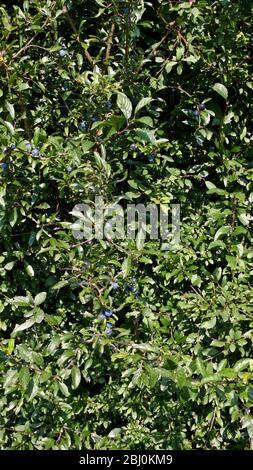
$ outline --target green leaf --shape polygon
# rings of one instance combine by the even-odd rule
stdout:
[[[121,129],[125,123],[125,118],[122,116],[111,116],[107,121],[107,125],[112,127],[113,129],[114,127],[115,132]]]
[[[219,188],[216,187],[216,186],[209,182],[206,182],[207,187],[209,188],[207,192],[207,194],[214,194],[223,195],[227,195],[227,191],[223,189]]]
[[[10,103],[7,101],[5,103],[6,108],[10,115],[13,120],[15,119],[15,113],[14,106]]]
[[[8,342],[7,349],[7,354],[10,355],[13,353],[15,346],[15,340],[14,338],[10,338]]]
[[[121,433],[121,428],[114,428],[113,431],[112,429],[108,435],[109,438],[113,439],[119,437],[120,437]]]
[[[152,131],[148,129],[135,129],[135,132],[142,141],[150,143],[155,143],[156,141],[156,140],[155,136],[154,131]]]
[[[152,118],[151,118],[148,116],[143,116],[143,117],[136,119],[136,122],[140,123],[139,122],[144,124],[150,127],[153,127],[154,124]]]
[[[219,375],[222,377],[231,378],[236,378],[238,374],[237,373],[236,371],[230,368],[224,368],[219,371]]]
[[[250,215],[245,213],[242,213],[238,215],[238,217],[240,221],[244,226],[248,226],[250,222]]]
[[[212,242],[211,242],[208,247],[209,250],[211,250],[215,248],[219,248],[223,249],[226,247],[225,243],[221,240],[217,240]]]
[[[131,384],[132,385],[137,385],[137,386],[141,384],[141,380],[142,374],[143,372],[142,367],[139,367],[135,372],[132,379]]]
[[[131,260],[128,256],[128,258],[125,258],[125,260],[123,262],[121,269],[123,277],[123,278],[127,277],[130,272],[131,268]]]
[[[17,210],[15,207],[10,213],[9,218],[9,222],[12,228],[16,223],[17,221]]]
[[[174,377],[173,372],[170,371],[164,368],[157,368],[158,373],[159,371],[159,376],[165,378],[167,378],[171,380],[174,380]]]
[[[251,387],[249,387],[247,392],[249,400],[250,399],[253,403],[253,388]]]
[[[35,298],[34,297],[34,302],[35,306],[37,306],[41,304],[46,300],[47,294],[46,292],[40,292],[42,293],[37,294]]]
[[[61,289],[62,288],[68,285],[70,283],[66,280],[62,280],[53,285],[52,289],[55,290]]]
[[[30,372],[28,368],[29,367],[21,367],[20,371],[19,372],[19,381],[21,385],[24,389],[26,389],[29,383],[30,379]]]
[[[25,269],[28,275],[32,278],[33,278],[35,274],[32,266],[28,264],[29,263],[25,261],[24,263],[25,267]]]
[[[65,351],[64,350],[63,355],[62,353],[60,357],[57,362],[57,364],[60,366],[58,367],[62,367],[62,366],[66,361],[74,356],[74,351],[71,349],[69,349]]]
[[[214,271],[213,274],[214,278],[218,281],[221,279],[222,273],[222,269],[221,267],[217,267]]]
[[[214,327],[216,324],[216,317],[215,317],[211,318],[212,319],[206,321],[201,324],[201,328],[208,329],[206,330],[210,329],[214,328]]]
[[[85,153],[89,153],[87,152],[94,146],[94,142],[90,141],[83,140],[81,144],[83,152]]]
[[[14,136],[15,130],[13,126],[10,122],[6,121],[4,121],[5,126],[6,126],[12,136],[13,134]]]
[[[180,46],[176,48],[176,57],[177,61],[181,61],[179,60],[184,56],[185,48],[184,46]]]
[[[32,231],[29,238],[28,243],[30,247],[31,247],[36,239],[36,232]]]
[[[42,131],[40,127],[36,127],[34,132],[33,139],[34,145],[36,145],[36,147],[39,143],[40,138],[42,134]]]
[[[77,389],[81,381],[81,374],[80,370],[77,366],[73,366],[71,373],[72,379],[72,385],[74,389]]]
[[[174,66],[178,64],[177,63],[176,61],[169,61],[166,63],[166,67],[165,68],[167,73],[169,74]]]
[[[29,306],[31,303],[30,299],[28,297],[18,296],[17,296],[12,299],[11,298],[11,303],[17,306]]]
[[[218,240],[221,236],[228,234],[230,230],[230,227],[228,226],[224,226],[220,228],[216,233],[214,237],[214,241]]]
[[[60,382],[58,383],[60,390],[65,397],[69,397],[70,395],[67,385],[62,382]]]
[[[226,259],[228,263],[231,268],[236,269],[237,265],[237,258],[233,256],[227,255],[226,254]]]
[[[190,279],[193,286],[200,286],[202,282],[201,278],[196,274],[192,274],[191,276],[190,274]]]
[[[20,92],[21,92],[30,88],[29,84],[21,81],[22,80],[18,80],[17,83],[16,90]]]
[[[8,271],[12,270],[15,264],[15,262],[13,261],[8,263],[4,266],[4,269]]]
[[[148,364],[146,364],[145,367],[145,369],[148,375],[149,379],[149,385],[151,388],[155,387],[155,386],[157,383],[160,375],[158,370],[156,368],[152,367]]]
[[[35,309],[34,307],[33,314],[34,312],[33,317],[36,323],[41,323],[43,321],[45,314],[44,316],[44,311],[38,307],[36,307]]]
[[[13,331],[13,333],[19,332],[24,330],[27,329],[28,329],[34,325],[35,321],[35,319],[33,318],[29,318],[28,320],[23,323],[19,325],[16,325]]]
[[[214,340],[211,342],[211,346],[218,347],[223,347],[225,346],[225,342],[224,341]]]
[[[149,104],[153,101],[152,98],[148,97],[144,98],[142,98],[137,105],[134,112],[135,116],[138,112],[138,111]]]
[[[36,380],[32,378],[29,382],[28,387],[28,402],[32,401],[35,397],[37,394],[39,390],[37,381]]]
[[[208,189],[216,189],[216,187],[213,183],[209,181],[205,181],[205,183]]]
[[[187,379],[183,369],[179,369],[175,374],[176,382],[179,389],[181,389],[186,385],[187,381]]]
[[[196,359],[196,363],[197,371],[203,376],[201,377],[205,377],[207,374],[203,361],[199,358]]]
[[[132,104],[128,97],[123,93],[119,92],[117,95],[117,105],[120,109],[124,115],[127,120],[129,120],[132,114]]]
[[[145,242],[145,233],[141,228],[139,231],[138,229],[138,233],[136,237],[136,246],[137,250],[141,250],[144,246]]]
[[[251,365],[253,369],[253,359],[245,358],[247,359],[242,359],[236,362],[235,367],[234,365],[234,370],[237,372],[243,371],[244,370],[250,368]]]
[[[130,186],[135,189],[138,189],[138,183],[134,180],[128,180],[128,182],[129,186]]]
[[[195,137],[198,144],[198,145],[202,146],[203,145],[206,138],[206,130],[204,129],[197,129],[199,130],[195,131],[194,136]]]
[[[216,83],[213,87],[214,92],[215,91],[226,100],[227,100],[228,96],[228,91],[227,89],[224,85],[220,83]]]
[[[202,385],[209,383],[213,383],[220,382],[222,379],[220,375],[218,374],[212,374],[207,376],[201,380],[201,385]]]
[[[9,369],[6,374],[4,379],[3,386],[4,389],[7,389],[11,387],[15,386],[16,383],[18,379],[18,373],[16,369]]]

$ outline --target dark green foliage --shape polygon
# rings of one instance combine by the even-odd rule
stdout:
[[[155,1],[134,0],[94,1],[33,0],[1,3],[0,10],[0,248],[0,416],[0,448],[7,449],[253,449],[253,317],[252,186],[253,96],[252,65],[252,2],[243,0]],[[118,202],[125,208],[127,203],[181,204],[181,241],[178,250],[167,251],[160,240],[76,240],[72,233],[74,218],[71,212],[76,204],[93,202],[100,194],[107,204]]]

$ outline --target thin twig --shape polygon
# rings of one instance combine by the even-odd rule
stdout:
[[[20,51],[25,52],[27,49],[32,48],[36,48],[44,50],[47,52],[49,52],[49,49],[35,44],[28,44],[22,48],[19,52],[22,52]],[[15,59],[15,58],[17,55],[16,53],[16,56],[12,57]]]
[[[37,32],[28,42],[28,43],[19,50],[12,58],[14,60],[26,50],[33,43],[37,36],[38,36],[39,32]],[[42,27],[42,31],[45,28],[49,20],[49,18],[47,18],[43,24]],[[32,47],[36,47],[36,46],[32,46]],[[37,47],[41,47],[39,46],[37,46]],[[43,49],[45,49],[44,47]]]
[[[111,26],[111,28],[110,32],[108,36],[107,44],[105,56],[105,61],[107,62],[110,56],[111,49],[112,45],[113,37],[115,29],[115,23],[113,22]]]
[[[211,432],[213,427],[216,413],[216,404],[212,415],[212,416],[209,429],[209,433]]]

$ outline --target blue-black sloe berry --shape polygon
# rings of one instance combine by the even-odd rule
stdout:
[[[99,313],[101,314],[98,314],[97,318],[103,319],[107,318],[106,317],[104,313]]]
[[[39,147],[38,149],[37,147],[32,150],[32,155],[33,157],[39,155],[40,152]]]
[[[82,120],[79,125],[79,130],[84,131],[86,128],[88,124],[88,122],[84,120]]]
[[[61,49],[60,51],[59,49],[59,56],[63,58],[65,57],[67,53],[65,49]]]
[[[106,323],[106,328],[105,332],[107,336],[111,336],[113,333],[113,325],[110,323]]]
[[[103,313],[106,317],[110,317],[112,314],[112,310],[110,309],[105,309],[104,308]]]
[[[198,106],[198,110],[201,111],[205,110],[206,109],[206,105],[204,103],[200,103]]]
[[[1,163],[2,170],[5,172],[5,170],[6,172],[8,168],[8,164],[6,162],[2,162],[4,163]]]
[[[113,289],[115,290],[118,289],[118,287],[119,287],[117,282],[113,281],[112,280],[110,284],[112,288]]]
[[[151,154],[148,158],[148,160],[151,164],[153,162],[155,158],[155,154]]]

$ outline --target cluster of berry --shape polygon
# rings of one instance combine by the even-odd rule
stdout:
[[[15,150],[16,146],[15,142],[14,144],[13,142],[10,146],[6,147],[5,146],[2,150],[2,153],[7,154],[14,150]],[[6,172],[8,168],[8,163],[6,161],[2,161],[1,163],[1,167],[4,172]]]
[[[193,115],[195,116],[199,116],[201,112],[205,110],[206,109],[206,105],[204,103],[200,103],[197,107],[197,109],[193,111]]]
[[[27,143],[26,146],[27,151],[31,152],[32,156],[35,157],[39,155],[40,154],[40,150],[38,147],[32,148],[32,144],[31,143]],[[16,145],[17,144],[13,143],[8,146],[7,146],[2,149],[2,153],[9,154],[16,149]],[[1,167],[4,172],[7,171],[8,167],[8,163],[4,161],[2,162],[1,163]]]
[[[112,313],[112,310],[110,309],[105,309],[96,317],[103,320],[106,320],[111,317]],[[113,327],[112,323],[108,322],[106,322],[106,326],[105,333],[108,337],[112,335],[113,333]]]
[[[89,125],[89,121],[85,120],[81,120],[78,127],[81,132],[84,132],[87,128]],[[92,122],[98,122],[99,120],[100,119],[96,116],[88,116]],[[109,99],[105,104],[106,108],[111,109],[112,107],[112,103]]]
[[[38,156],[40,153],[40,149],[37,147],[36,146],[33,150],[32,148],[32,145],[29,143],[26,144],[26,148],[29,152],[31,151],[33,152],[31,152],[33,157]]]
[[[138,149],[137,145],[133,143],[134,144],[131,144],[130,148],[132,149],[130,150],[136,151],[140,157],[145,157],[145,154]],[[148,161],[151,163],[153,163],[155,159],[155,155],[153,152],[152,154],[148,156]]]

